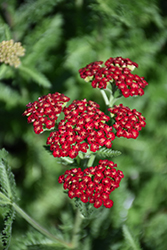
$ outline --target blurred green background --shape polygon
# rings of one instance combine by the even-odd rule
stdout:
[[[43,148],[48,134],[34,135],[32,124],[28,124],[26,118],[22,116],[27,103],[35,101],[38,97],[49,93],[60,92],[68,96],[73,100],[86,98],[98,102],[103,110],[104,103],[98,90],[93,88],[79,77],[78,70],[91,62],[99,60],[106,60],[110,57],[122,56],[138,63],[140,67],[133,72],[144,77],[149,84],[145,90],[145,95],[141,97],[123,98],[118,102],[137,110],[141,112],[146,118],[147,125],[136,140],[131,139],[117,138],[112,145],[114,149],[122,151],[123,155],[112,159],[118,164],[118,168],[124,172],[125,176],[120,186],[112,195],[114,203],[113,208],[104,210],[100,216],[82,225],[82,246],[78,249],[126,250],[130,249],[167,250],[167,131],[167,0],[161,0],[125,0],[69,0],[40,0],[34,1],[8,0],[0,0],[0,41],[14,39],[15,42],[21,42],[26,51],[25,57],[21,58],[22,64],[18,69],[8,66],[0,65],[0,148],[5,148],[10,154],[10,164],[16,179],[18,194],[20,198],[19,205],[35,219],[48,228],[61,226],[67,239],[70,238],[75,212],[68,197],[63,192],[62,186],[57,182],[58,176],[64,172],[66,167],[58,163],[56,159]],[[25,246],[24,241],[21,237],[30,227],[24,220],[17,216],[13,226],[13,235],[10,250],[21,249],[21,245]],[[136,249],[124,229],[127,227],[137,247]],[[0,230],[4,226],[0,216]]]

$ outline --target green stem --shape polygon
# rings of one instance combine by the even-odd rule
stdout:
[[[111,95],[109,102],[109,107],[112,107],[115,102],[121,98],[122,97],[115,98],[112,96]]]
[[[8,68],[7,67],[5,64],[2,64],[0,68],[0,79],[2,79],[6,72]]]
[[[0,199],[0,204],[5,204],[3,205],[7,204],[11,204],[11,202],[9,198],[4,194],[1,192],[0,193],[0,198],[3,198],[1,199],[3,200]]]
[[[109,95],[113,95],[112,90],[108,88],[106,88],[105,91],[107,91],[111,94]]]
[[[73,163],[73,159],[71,159],[67,157],[62,157],[62,159],[66,161],[66,162],[70,164]]]
[[[100,90],[100,91],[102,95],[106,105],[108,106],[109,105],[109,101],[107,96],[104,90]]]
[[[59,239],[50,233],[45,229],[42,227],[34,220],[26,213],[15,203],[12,204],[14,208],[20,215],[21,216],[32,226],[41,233],[49,238],[54,241],[56,241],[62,245],[63,245],[68,248],[73,248],[72,244],[71,243],[67,243]]]
[[[87,164],[87,168],[88,167],[92,166],[95,159],[95,154],[91,154],[89,160]]]
[[[77,211],[75,221],[73,233],[72,240],[72,244],[75,249],[78,245],[79,237],[79,232],[82,221],[82,218],[79,210],[77,207]]]
[[[115,99],[113,95],[111,95],[109,101],[109,107],[112,107],[115,101]]]
[[[125,238],[129,244],[128,243],[129,247],[130,247],[134,250],[141,250],[141,249],[138,242],[136,241],[135,240],[131,234],[127,226],[125,225],[123,225],[122,230],[123,228],[123,233]]]

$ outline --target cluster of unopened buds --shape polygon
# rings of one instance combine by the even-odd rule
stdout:
[[[23,114],[28,116],[28,123],[32,122],[35,134],[39,134],[47,130],[53,130],[48,137],[46,143],[49,147],[54,157],[58,157],[66,160],[70,159],[84,159],[87,163],[87,159],[96,156],[96,152],[103,148],[111,149],[113,142],[116,137],[123,137],[137,139],[139,132],[146,124],[145,119],[140,112],[123,106],[123,104],[111,106],[111,102],[107,101],[107,96],[103,91],[103,96],[107,106],[108,115],[101,111],[99,105],[93,101],[81,100],[74,100],[68,107],[67,105],[71,98],[57,92],[39,98],[38,101],[28,104],[27,108]],[[65,171],[65,173],[59,177],[59,183],[62,183],[65,190],[70,198],[80,199],[84,203],[92,203],[96,209],[103,205],[107,208],[112,207],[113,202],[108,195],[117,188],[124,175],[122,171],[114,169],[117,165],[108,160],[100,160],[98,165],[94,167],[92,166],[83,167],[83,164]],[[105,90],[107,88],[110,94],[110,100],[117,100],[117,98],[122,96],[126,97],[134,95],[144,95],[143,89],[148,83],[141,77],[132,74],[131,71],[139,65],[129,59],[124,59],[120,57],[108,59],[102,67],[103,62],[94,62],[79,70],[81,78],[91,82],[92,86]],[[64,118],[58,122],[58,118],[62,112]],[[119,92],[117,97],[113,96]],[[110,89],[107,87],[110,83]]]
[[[0,62],[3,63],[11,65],[9,66],[14,66],[16,69],[20,64],[21,63],[19,58],[20,57],[24,56],[25,52],[25,49],[22,47],[20,42],[14,42],[12,39],[8,41],[2,41],[0,44]]]

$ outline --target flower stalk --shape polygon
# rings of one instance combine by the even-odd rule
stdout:
[[[77,208],[75,222],[73,231],[72,240],[71,239],[72,245],[74,248],[77,248],[78,246],[80,234],[79,233],[81,225],[83,218],[81,215],[79,208]]]
[[[71,243],[67,243],[53,235],[40,225],[33,219],[24,211],[15,203],[12,203],[13,206],[17,213],[22,217],[33,227],[38,231],[53,241],[59,243],[64,246],[70,249],[74,248],[73,247]]]
[[[109,101],[107,96],[104,90],[102,88],[100,91],[104,100],[104,101],[107,107],[109,105]]]
[[[1,192],[0,193],[0,204],[4,204],[5,205],[10,204],[11,206],[11,201],[10,200],[6,195]]]

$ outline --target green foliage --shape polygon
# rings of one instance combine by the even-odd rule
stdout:
[[[5,65],[0,65],[0,115],[1,119],[0,142],[0,148],[4,147],[11,153],[13,170],[15,174],[19,193],[21,198],[20,204],[26,211],[43,224],[52,227],[61,223],[68,226],[63,234],[69,239],[74,220],[74,212],[69,213],[69,201],[57,182],[58,176],[64,173],[67,167],[64,163],[59,162],[42,148],[46,141],[47,132],[41,135],[34,135],[32,127],[21,114],[24,112],[26,104],[49,92],[60,92],[69,96],[72,100],[85,98],[98,102],[103,110],[104,104],[98,90],[93,88],[79,77],[78,69],[93,61],[102,60],[117,56],[127,57],[139,64],[139,68],[135,69],[134,73],[144,76],[149,83],[144,96],[133,98],[121,99],[116,104],[122,103],[131,108],[135,108],[146,117],[147,126],[142,130],[139,137],[135,140],[118,138],[113,141],[114,150],[120,150],[122,155],[113,159],[125,176],[119,188],[111,194],[114,204],[112,209],[103,211],[89,223],[85,219],[82,228],[82,239],[78,249],[91,250],[107,249],[116,250],[133,249],[130,240],[123,235],[122,225],[125,224],[133,240],[144,249],[166,250],[166,218],[165,213],[167,206],[166,195],[167,185],[166,179],[167,117],[166,89],[167,75],[166,66],[167,22],[166,1],[155,0],[151,1],[144,0],[140,1],[109,0],[77,1],[52,0],[22,1],[13,0],[9,1],[1,0],[0,5],[0,41],[12,39],[21,42],[26,51],[25,55],[21,60],[21,67],[16,69]],[[9,249],[14,250],[15,246],[19,249],[19,235],[27,232],[27,224],[18,219],[14,225],[15,229]],[[110,157],[114,152],[103,150],[102,154]],[[6,204],[8,198],[0,196],[1,203]],[[5,180],[5,192],[11,193]],[[43,247],[34,246],[37,250]],[[25,236],[20,247],[25,244],[24,243]],[[9,204],[6,209],[10,208]]]
[[[8,164],[6,160],[7,155],[7,151],[4,150],[6,149],[2,149],[1,151],[0,149],[0,192],[4,194],[11,202],[16,201],[17,198],[16,193],[16,187],[13,172],[12,174],[11,169]]]
[[[154,218],[150,218],[150,221],[148,221],[145,231],[145,240],[146,246],[150,248],[154,248],[158,250],[167,248],[166,247],[167,241],[166,236],[167,230],[166,226],[167,220],[167,215],[164,213],[156,213],[158,214],[153,217]],[[156,234],[154,233],[155,231],[156,233]]]
[[[1,39],[0,37],[0,42],[4,40],[10,40],[11,38],[11,34],[9,26],[5,23],[0,27],[0,35]],[[0,18],[1,22],[2,22],[2,21]]]
[[[40,21],[44,18],[43,17],[50,13],[55,6],[64,1],[62,0],[57,0],[53,2],[52,0],[43,0],[37,1],[35,2],[31,0],[27,0],[25,4],[19,7],[18,12],[17,12],[19,16],[16,15],[17,21],[17,22],[21,23],[19,22],[26,21],[22,24],[25,25],[25,26],[32,22],[35,23]],[[25,30],[25,27],[24,28]]]
[[[75,206],[79,208],[80,212],[84,218],[89,219],[96,217],[100,214],[101,214],[104,209],[104,208],[101,207],[101,208],[97,210],[98,209],[94,208],[93,204],[88,203],[84,203],[80,201],[81,200],[76,198],[75,201]]]
[[[7,205],[3,210],[3,214],[1,215],[3,215],[4,223],[4,229],[3,229],[1,234],[0,235],[0,239],[3,245],[3,250],[7,250],[9,248],[11,239],[12,231],[12,227],[13,221],[15,218],[15,211],[11,205]]]
[[[51,240],[47,238],[38,232],[33,230],[26,232],[26,235],[22,236],[17,238],[17,241],[14,241],[12,242],[13,246],[13,250],[39,250],[37,249],[45,250],[43,249],[49,250],[53,250],[62,249],[60,250],[68,249],[64,247],[59,245]],[[56,231],[53,233],[57,233]]]
[[[116,150],[109,149],[105,147],[100,148],[97,152],[97,157],[102,158],[108,158],[115,157],[121,155],[121,152]]]
[[[52,85],[50,83],[44,75],[35,70],[34,69],[22,66],[19,68],[21,72],[25,73],[29,76],[36,82],[40,85],[45,87],[49,87],[48,88]]]
[[[27,49],[27,56],[23,59],[23,63],[27,66],[31,65],[31,67],[37,65],[38,63],[38,68],[44,70],[45,72],[48,66],[46,68],[46,58],[50,50],[57,47],[59,45],[62,31],[61,29],[62,23],[62,19],[60,15],[56,15],[55,17],[51,19],[51,18],[44,19],[41,23],[40,27],[36,27],[32,33],[31,31],[31,39],[28,35],[25,39],[25,43],[29,45],[29,44],[33,42],[32,46],[28,46]]]
[[[123,231],[124,236],[127,243],[127,249],[137,250],[141,250],[141,249],[137,240],[135,239],[134,238],[126,225],[123,225],[122,229]]]
[[[4,228],[1,233],[0,238],[2,242],[4,247],[3,249],[6,250],[9,248],[11,235],[12,231],[12,224],[15,217],[15,212],[11,204],[11,202],[16,201],[17,198],[16,193],[16,189],[14,177],[9,166],[8,165],[6,158],[7,158],[7,151],[4,150],[6,149],[2,149],[1,151],[0,149],[0,206],[3,206],[3,210]]]

